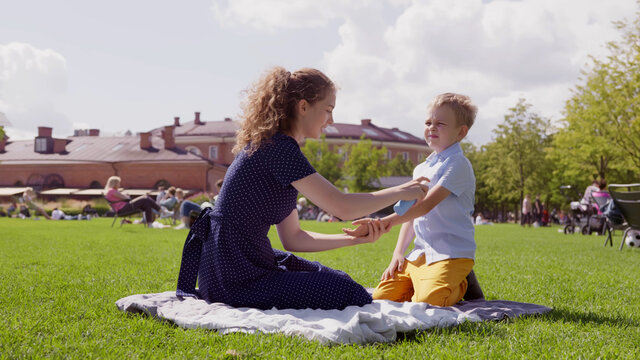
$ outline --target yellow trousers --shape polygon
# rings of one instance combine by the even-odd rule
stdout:
[[[423,302],[438,306],[450,306],[461,300],[467,289],[467,282],[466,277],[472,270],[474,263],[473,259],[463,258],[447,259],[426,265],[424,254],[414,261],[405,260],[405,269],[401,272],[396,272],[395,277],[389,280],[381,281],[374,291],[373,299],[381,299],[402,302],[406,301]]]

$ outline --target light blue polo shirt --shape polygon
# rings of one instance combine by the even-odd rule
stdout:
[[[411,261],[415,260],[424,253],[427,264],[451,258],[467,258],[474,259],[476,247],[474,236],[474,229],[472,217],[475,199],[475,176],[470,162],[464,155],[459,143],[455,143],[440,153],[433,153],[422,163],[415,168],[413,174],[414,179],[424,176],[430,179],[430,188],[438,184],[449,190],[451,194],[425,215],[413,220],[414,230],[416,235],[414,248],[406,258]]]

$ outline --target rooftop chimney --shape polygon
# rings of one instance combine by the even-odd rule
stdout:
[[[57,139],[53,139],[53,153],[61,154],[65,154],[67,153],[66,149],[66,145],[72,140],[63,139],[59,139],[55,138]]]
[[[195,117],[194,124],[197,125],[203,125],[203,122],[201,122],[200,117],[200,112],[195,112]]]
[[[52,128],[50,127],[38,127],[38,137],[52,137]]]
[[[228,117],[226,117],[225,119],[224,117],[224,121],[228,122],[232,121],[232,119]]]
[[[370,126],[371,124],[371,119],[362,119],[361,121],[361,125],[364,126]]]
[[[391,129],[393,130],[391,131],[399,131],[399,128],[395,127]]]
[[[98,129],[89,129],[89,136],[99,136],[100,130]]]
[[[140,148],[143,149],[148,149],[152,148],[151,136],[151,132],[142,132],[144,133],[139,133],[140,137]]]
[[[49,154],[53,152],[54,141],[52,137],[52,128],[48,127],[38,127],[38,135],[35,139],[34,144],[34,152],[45,154]]]
[[[165,126],[163,131],[162,132],[162,136],[164,140],[164,148],[166,149],[170,149],[175,148],[174,128],[176,127],[172,126]]]
[[[180,123],[180,117],[174,117],[174,126],[181,126]]]

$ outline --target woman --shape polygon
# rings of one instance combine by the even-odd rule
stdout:
[[[248,98],[244,105],[243,124],[237,135],[237,142],[233,152],[238,154],[226,173],[222,188],[214,208],[203,210],[193,225],[185,243],[177,290],[177,296],[197,296],[211,302],[222,302],[236,307],[271,308],[298,308],[342,309],[351,305],[362,306],[373,301],[366,290],[344,273],[272,248],[267,233],[274,223],[284,248],[289,251],[314,252],[375,241],[385,231],[377,219],[366,224],[366,235],[358,237],[341,234],[332,235],[309,232],[300,228],[296,203],[298,191],[315,204],[342,219],[352,219],[364,216],[401,200],[411,200],[423,197],[425,189],[419,183],[423,178],[396,187],[366,194],[344,194],[314,170],[302,153],[298,144],[308,137],[319,138],[324,127],[333,123],[332,113],[336,97],[335,86],[327,76],[315,69],[302,69],[292,74],[278,67],[268,72],[248,92]],[[200,289],[195,290],[196,278]]]
[[[44,208],[35,203],[37,196],[35,192],[32,187],[27,187],[24,191],[22,196],[22,200],[27,207],[35,211],[40,214],[48,220],[51,220],[51,216],[44,210]]]
[[[118,190],[121,183],[120,177],[116,176],[111,176],[107,181],[105,188],[105,197],[110,203],[113,210],[122,213],[126,213],[137,210],[143,211],[145,217],[146,225],[150,227],[152,226],[154,219],[154,214],[153,210],[160,211],[161,207],[154,201],[146,196],[142,196],[132,200],[129,196],[123,194]]]

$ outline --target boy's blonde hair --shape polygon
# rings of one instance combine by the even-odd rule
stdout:
[[[331,91],[335,91],[335,86],[331,80],[319,70],[308,68],[304,68],[292,73],[281,67],[275,67],[264,74],[247,92],[247,98],[243,105],[243,121],[241,129],[236,134],[236,144],[231,152],[237,154],[248,146],[246,151],[250,155],[264,142],[271,138],[276,132],[280,131],[288,134],[295,129],[295,108],[299,101],[305,100],[311,105],[325,98]]]
[[[465,95],[453,93],[444,93],[435,97],[429,105],[427,109],[429,111],[442,106],[448,106],[454,113],[456,117],[457,126],[465,125],[470,129],[474,123],[478,108],[474,105],[469,97]]]
[[[121,178],[118,176],[112,176],[108,178],[108,179],[105,186],[105,191],[107,191],[112,188],[114,188],[120,185],[121,181]]]

